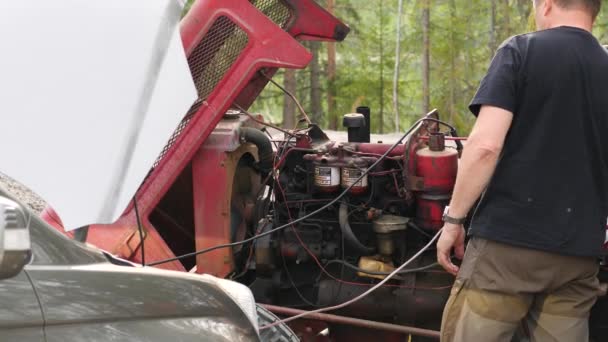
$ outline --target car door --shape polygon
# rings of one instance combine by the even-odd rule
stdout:
[[[26,273],[22,271],[16,276],[10,279],[0,280],[0,340],[5,341],[33,342],[44,341],[43,320],[42,312],[31,282]]]

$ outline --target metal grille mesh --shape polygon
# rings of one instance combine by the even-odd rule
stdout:
[[[265,15],[277,25],[283,29],[287,28],[291,21],[292,15],[292,11],[291,7],[286,4],[283,0],[249,0],[257,9]]]
[[[222,16],[215,21],[208,32],[189,57],[188,61],[195,85],[198,91],[199,99],[205,100],[217,85],[236,60],[248,43],[248,35],[227,17]]]
[[[176,141],[179,136],[188,124],[200,107],[203,101],[197,100],[190,109],[184,117],[176,129],[171,136],[154,163],[152,167],[156,167],[164,157]]]
[[[156,167],[175,143],[182,132],[187,126],[202,104],[216,87],[226,73],[233,65],[248,43],[248,38],[247,34],[228,18],[223,15],[215,21],[205,36],[192,52],[188,59],[190,69],[198,95],[198,99],[193,105],[182,120],[157,158],[153,166]]]
[[[157,158],[153,166],[157,166],[177,140],[181,133],[187,126],[202,104],[216,87],[226,73],[232,66],[247,44],[249,39],[246,33],[237,25],[225,16],[220,16],[212,25],[207,33],[188,58],[188,62],[199,97],[182,120]],[[283,29],[287,29],[291,22],[293,15],[292,8],[283,0],[249,0],[258,10]]]

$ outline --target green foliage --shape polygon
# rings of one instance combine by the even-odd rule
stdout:
[[[336,15],[351,27],[351,32],[344,42],[337,44],[337,74],[335,82],[337,108],[335,113],[327,113],[326,91],[329,85],[325,73],[327,58],[326,44],[322,44],[319,54],[324,111],[323,126],[327,126],[330,115],[339,116],[351,112],[359,105],[371,106],[372,111],[372,130],[380,132],[380,117],[383,117],[383,132],[403,131],[416,119],[422,115],[422,33],[421,10],[422,0],[405,0],[402,22],[401,53],[401,72],[399,78],[400,127],[394,127],[394,115],[392,103],[392,82],[395,59],[397,0],[336,0]],[[512,35],[528,32],[535,28],[531,0],[431,0],[431,43],[430,88],[431,107],[439,108],[442,118],[453,123],[461,134],[468,134],[475,118],[468,112],[468,105],[499,44]],[[270,120],[278,123],[282,120],[283,94],[274,86],[268,85],[251,110],[267,115]],[[305,108],[310,112],[310,70],[297,71],[297,96]],[[608,6],[604,6],[596,24],[595,34],[601,42],[608,43]],[[273,78],[282,84],[282,71]],[[317,0],[321,5],[325,5],[325,0]],[[495,15],[492,21],[492,3]]]
[[[182,16],[183,18],[190,9],[195,0],[187,0],[182,13]]]

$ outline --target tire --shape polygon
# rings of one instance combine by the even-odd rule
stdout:
[[[300,340],[294,332],[285,324],[280,324],[267,329],[265,329],[260,331],[260,338],[262,342],[299,342]],[[263,307],[257,304],[258,323],[260,327],[277,321],[280,319],[275,315]]]

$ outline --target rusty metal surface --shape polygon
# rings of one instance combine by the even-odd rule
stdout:
[[[315,313],[307,316],[307,319],[319,320],[330,323],[342,324],[365,328],[400,333],[400,334],[413,335],[434,338],[439,340],[440,334],[438,331],[400,325],[372,321],[322,313]],[[303,313],[306,311],[278,306],[262,304],[263,307],[276,314],[290,316],[292,316]]]
[[[242,145],[233,152],[227,152],[220,146],[213,145],[209,146],[205,144],[194,157],[192,162],[193,178],[193,188],[202,190],[194,192],[195,245],[197,250],[232,242],[232,210],[236,209],[240,211],[241,216],[245,222],[248,216],[246,212],[250,211],[247,205],[247,198],[252,204],[255,199],[255,195],[258,191],[261,180],[259,175],[254,173],[250,168],[239,168],[239,161],[247,155],[258,161],[258,150],[255,145],[247,143]],[[197,256],[197,273],[206,273],[221,277],[225,277],[234,270],[234,253],[238,250],[228,249],[221,249]],[[233,132],[238,132],[239,122],[234,122]],[[241,233],[240,239],[245,237],[240,223]],[[240,184],[243,180],[249,180],[244,186]]]

